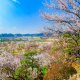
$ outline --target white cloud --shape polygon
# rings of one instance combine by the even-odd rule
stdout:
[[[15,3],[20,4],[19,0],[11,0]]]

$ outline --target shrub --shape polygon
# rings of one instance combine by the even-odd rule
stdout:
[[[44,80],[65,80],[63,79],[68,80],[69,78],[69,77],[76,73],[77,73],[75,69],[70,65],[68,64],[58,63],[54,63],[48,71],[46,75],[44,76]]]
[[[25,59],[21,60],[21,66],[16,69],[14,74],[14,78],[17,80],[31,80],[35,78],[36,76],[35,74],[34,76],[36,69],[37,71],[37,72],[41,71],[39,69],[39,65],[37,61],[34,57],[34,54],[35,56],[37,52],[34,50],[31,51],[29,51],[24,54],[24,58]],[[37,74],[38,74],[38,73],[37,73]]]

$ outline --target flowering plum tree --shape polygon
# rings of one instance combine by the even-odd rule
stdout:
[[[48,1],[46,0],[46,3],[45,4],[48,8],[49,9],[44,12],[42,12],[42,17],[50,22],[52,22],[54,26],[55,22],[56,24],[56,25],[59,27],[57,28],[62,27],[61,30],[62,32],[66,33],[64,34],[64,38],[66,38],[66,41],[65,41],[67,45],[65,50],[67,50],[67,51],[70,55],[72,54],[77,56],[78,58],[80,55],[80,0],[48,0]],[[48,30],[53,31],[55,30],[51,27],[51,29],[49,26]],[[63,31],[62,30],[63,28]]]

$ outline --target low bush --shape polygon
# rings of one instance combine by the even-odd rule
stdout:
[[[63,79],[68,80],[69,78],[69,77],[78,72],[74,69],[76,68],[74,68],[70,65],[68,64],[58,63],[54,63],[48,71],[46,75],[44,76],[44,80],[65,80]]]

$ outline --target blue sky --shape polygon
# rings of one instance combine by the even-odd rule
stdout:
[[[44,23],[45,24],[41,18],[40,15],[40,11],[43,7],[43,3],[42,5],[43,0],[0,0],[0,33],[35,33],[41,31],[42,27],[44,27]]]

